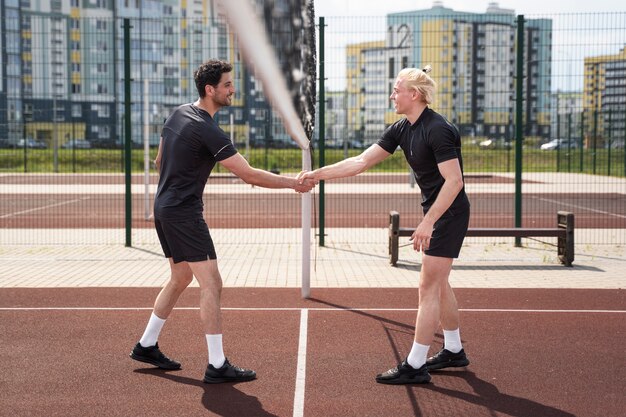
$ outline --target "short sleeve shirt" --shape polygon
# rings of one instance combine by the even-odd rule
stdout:
[[[208,112],[191,104],[185,104],[175,109],[165,122],[162,132],[162,155],[159,181],[154,204],[154,214],[156,218],[171,220],[182,220],[203,216],[203,205],[202,196],[205,185],[216,163],[235,155],[237,152],[230,139]]]
[[[393,154],[398,146],[402,149],[409,164],[413,171],[416,181],[422,193],[422,205],[425,212],[430,208],[436,199],[444,183],[444,179],[438,168],[438,164],[453,159],[458,159],[462,171],[463,167],[460,136],[457,129],[442,116],[427,107],[413,125],[405,118],[400,120],[388,127],[382,135],[377,144],[388,152]],[[449,208],[450,212],[462,212],[469,208],[469,201],[463,187]]]

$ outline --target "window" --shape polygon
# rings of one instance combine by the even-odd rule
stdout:
[[[10,77],[12,78],[7,78],[7,92],[9,97],[19,97],[20,89],[21,84],[19,78],[14,78]]]
[[[30,16],[22,16],[22,20],[21,18],[22,24],[22,29],[25,30],[30,30],[31,28],[31,20]],[[10,14],[8,13],[12,10],[7,10],[7,16]],[[9,24],[7,21],[7,29],[9,29]],[[14,29],[17,30],[19,29]]]
[[[98,117],[101,118],[106,118],[110,117],[110,115],[109,106],[105,104],[95,104],[91,106],[92,111],[96,112]]]
[[[71,109],[72,113],[72,117],[78,117],[76,118],[82,117],[82,106],[79,104],[73,104]]]
[[[8,9],[6,12],[6,16],[5,23],[6,30],[13,31],[19,31],[19,27],[18,12],[17,10]],[[30,19],[27,20],[30,22]]]
[[[24,105],[24,117],[26,121],[32,121],[33,119],[33,108],[32,104],[27,104],[29,103],[25,104]]]
[[[91,131],[96,134],[98,138],[102,139],[109,138],[110,136],[110,127],[107,125],[95,125],[95,124],[91,126]]]

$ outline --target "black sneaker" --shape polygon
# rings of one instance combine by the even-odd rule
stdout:
[[[469,361],[463,349],[459,353],[454,353],[446,349],[442,348],[443,349],[433,356],[427,359],[426,364],[428,370],[436,370],[451,367],[461,367],[468,366],[470,362]]]
[[[159,348],[157,342],[154,346],[148,347],[144,347],[138,343],[137,343],[129,355],[133,359],[142,362],[149,363],[162,369],[173,370],[177,370],[181,368],[181,364],[180,363],[169,358],[162,353]]]
[[[430,382],[431,377],[425,364],[418,369],[413,368],[406,360],[396,367],[392,368],[385,372],[376,376],[376,382],[384,384],[425,384]]]
[[[250,381],[256,379],[256,371],[244,369],[231,364],[227,358],[222,366],[222,367],[216,369],[212,364],[208,365],[202,382],[209,383],[238,382]]]

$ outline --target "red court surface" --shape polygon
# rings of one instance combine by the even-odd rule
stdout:
[[[57,175],[30,174],[0,176],[0,186],[4,186],[5,193],[0,195],[0,229],[37,228],[125,228],[125,196],[122,190],[125,179],[122,174],[79,174]],[[329,185],[344,185],[342,192],[326,193],[324,199],[326,227],[387,227],[389,210],[401,212],[403,225],[417,224],[422,215],[419,209],[420,195],[416,189],[391,194],[377,191],[386,185],[408,184],[408,174],[385,174],[367,173],[356,177],[329,181]],[[263,194],[250,193],[251,188],[236,177],[219,173],[211,176],[207,184],[205,202],[205,215],[210,228],[257,228],[262,227],[297,228],[301,226],[301,197],[295,193]],[[598,184],[594,186],[571,185],[571,179],[564,179],[557,193],[524,191],[522,202],[524,227],[555,227],[558,210],[573,211],[576,216],[576,228],[626,228],[626,207],[618,187],[613,193]],[[515,222],[514,179],[505,175],[475,174],[465,175],[472,208],[471,227],[511,227]],[[154,223],[145,220],[144,193],[134,193],[132,200],[132,228],[154,228]],[[504,193],[482,188],[472,192],[471,187],[480,185],[509,186]],[[372,185],[366,193],[350,192],[350,186],[359,185]],[[228,191],[215,191],[211,185],[229,185],[235,187]],[[545,184],[525,178],[524,185],[552,185],[548,179]],[[144,178],[136,173],[132,178],[133,185],[142,185]],[[153,186],[158,182],[158,177],[153,174],[149,180]],[[321,196],[315,192],[313,198],[316,207]],[[591,189],[599,192],[585,193],[581,189]],[[312,214],[312,223],[316,224],[315,210]],[[263,221],[259,222],[259,213],[263,213]]]
[[[301,300],[299,289],[225,288],[223,298],[225,351],[235,364],[256,369],[259,379],[249,383],[210,385],[201,382],[207,356],[197,308],[198,288],[187,289],[164,329],[159,342],[165,353],[183,363],[183,370],[166,372],[131,360],[127,355],[142,333],[158,288],[98,288],[12,289],[0,289],[0,354],[4,362],[0,378],[0,416],[298,416],[317,417],[340,416],[489,416],[542,417],[591,416],[614,417],[626,415],[626,359],[623,348],[626,311],[626,291],[622,290],[512,289],[457,289],[462,319],[462,338],[471,363],[467,368],[434,372],[431,384],[414,386],[390,386],[375,384],[374,375],[395,365],[407,354],[413,338],[417,289],[312,289],[312,299]],[[433,350],[442,342],[438,333]]]

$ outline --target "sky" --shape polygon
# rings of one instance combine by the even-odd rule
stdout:
[[[372,16],[383,15],[388,13],[427,9],[432,8],[433,0],[314,0],[316,16]],[[512,9],[518,14],[528,15],[550,13],[606,12],[619,11],[626,11],[626,6],[623,1],[613,0],[502,0],[497,2],[501,8]],[[451,8],[456,11],[473,12],[484,12],[491,1],[483,0],[442,0],[444,7]]]

